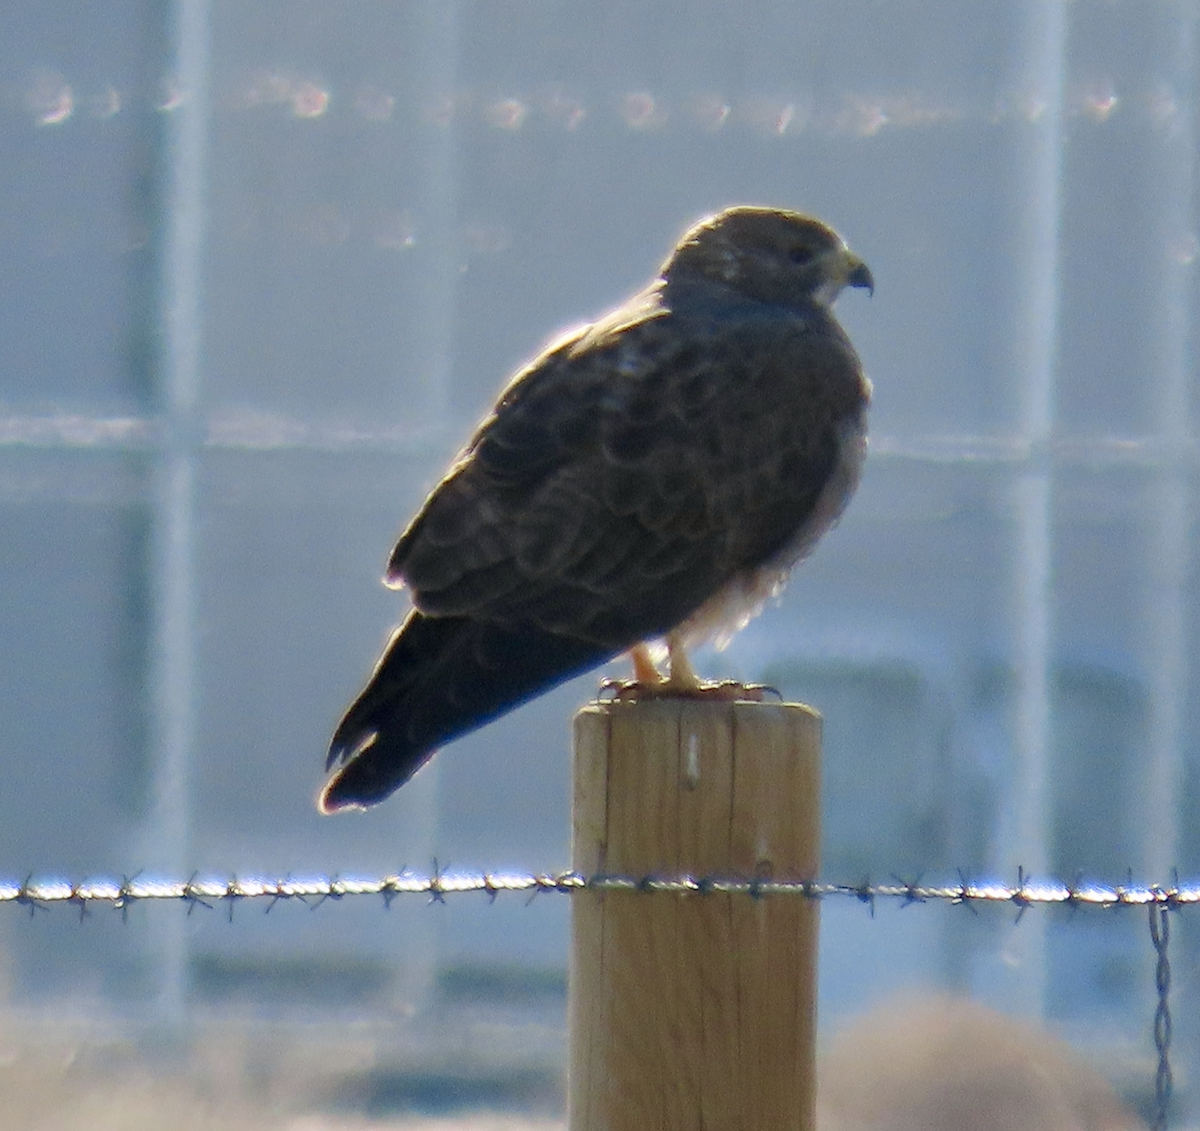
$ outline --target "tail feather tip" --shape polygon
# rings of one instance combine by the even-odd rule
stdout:
[[[346,755],[343,748],[338,751],[344,762],[325,785],[317,799],[319,812],[330,814],[350,809],[366,810],[384,800],[408,781],[434,754],[435,748],[420,750],[405,749],[400,752],[381,748],[377,742],[352,750]]]
[[[317,799],[317,809],[323,815],[330,815],[349,810],[365,810],[369,806],[362,801],[355,798],[340,795],[338,788],[341,775],[337,775],[328,782],[322,789]]]

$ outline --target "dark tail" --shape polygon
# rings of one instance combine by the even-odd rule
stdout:
[[[318,807],[327,814],[346,807],[366,807],[379,802],[410,779],[441,745],[473,730],[531,698],[613,657],[613,649],[531,628],[508,628],[456,617],[427,617],[414,610],[391,638],[365,689],[348,709],[332,738],[326,769],[343,764],[322,792]]]

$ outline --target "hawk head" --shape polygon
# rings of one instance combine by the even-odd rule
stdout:
[[[838,233],[817,219],[798,212],[762,207],[734,206],[701,221],[686,232],[662,268],[664,280],[702,279],[722,283],[758,300],[792,306],[814,301],[830,306],[844,286],[863,287],[873,291],[873,278],[865,263],[851,251]]]

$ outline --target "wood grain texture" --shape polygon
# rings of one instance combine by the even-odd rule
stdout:
[[[569,1131],[812,1131],[815,1105],[814,1047],[818,906],[792,896],[754,899],[744,895],[585,892],[573,898],[569,1094]],[[576,715],[572,868],[584,874],[744,876],[791,880],[816,878],[819,865],[819,780],[820,716],[806,707],[788,704],[663,700],[593,703]]]

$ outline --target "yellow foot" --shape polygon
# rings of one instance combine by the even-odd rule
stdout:
[[[634,679],[626,681],[606,679],[601,683],[601,694],[610,693],[612,698],[621,701],[662,698],[706,699],[720,701],[764,701],[769,695],[781,700],[782,696],[776,689],[756,684],[745,684],[735,681],[706,681],[699,678],[690,663],[682,640],[670,633],[667,638],[670,675],[663,677],[654,664],[649,650],[644,643],[635,644],[630,650]]]
[[[603,679],[601,683],[601,694],[619,702],[634,702],[642,700],[671,698],[733,702],[738,701],[764,702],[769,698],[783,700],[779,690],[766,685],[746,684],[733,680],[678,683],[660,677],[657,681]]]

